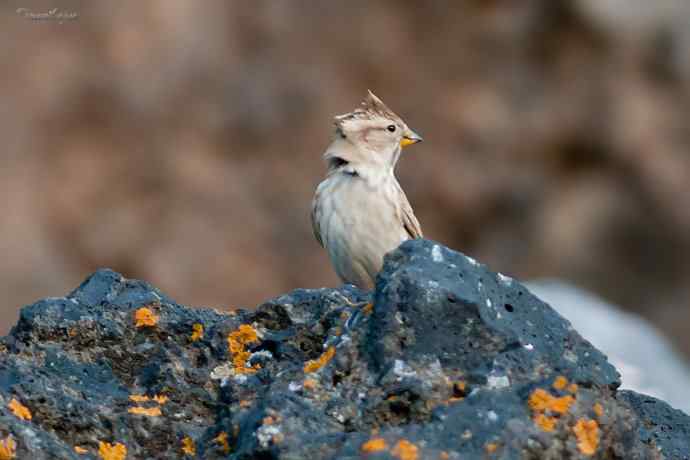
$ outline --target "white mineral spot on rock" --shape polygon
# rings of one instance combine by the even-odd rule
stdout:
[[[443,370],[443,368],[439,360],[435,359],[429,366],[429,369],[430,373],[435,374],[442,374]]]
[[[439,283],[433,280],[430,280],[428,283],[429,287],[433,289],[435,289],[439,287]]]
[[[435,262],[439,263],[444,261],[443,255],[442,255],[440,246],[438,245],[434,245],[431,252],[432,260]]]
[[[235,382],[241,384],[246,382],[247,380],[247,375],[245,374],[235,374],[233,377]]]
[[[572,363],[577,363],[578,359],[577,355],[571,351],[569,350],[565,350],[563,357],[567,360]]]
[[[491,308],[492,307],[492,303],[490,299],[489,300],[487,297],[486,302],[487,307]]]
[[[273,357],[272,353],[268,350],[261,350],[251,354],[250,359],[256,356],[261,356],[271,359],[269,358],[273,358]]]
[[[393,371],[399,378],[399,380],[405,377],[413,377],[417,375],[415,371],[408,365],[404,361],[395,359]]]
[[[478,265],[478,262],[473,258],[469,256],[466,256],[466,258],[471,265],[476,266]]]
[[[274,425],[263,425],[257,430],[256,435],[258,440],[260,444],[263,448],[267,448],[274,437],[281,434],[279,428]]]
[[[487,383],[490,388],[494,388],[496,389],[508,387],[510,384],[509,378],[503,374],[502,376],[490,375],[487,380]]]
[[[498,415],[492,410],[491,410],[487,412],[487,417],[490,421],[494,422],[498,420]]]
[[[225,363],[216,367],[211,371],[210,375],[211,379],[218,380],[223,379],[229,377],[232,373],[233,368],[229,363]]]
[[[505,286],[509,286],[512,284],[513,280],[511,277],[504,275],[501,273],[497,273],[497,275],[499,282]]]
[[[336,348],[339,348],[346,345],[350,342],[351,342],[351,337],[347,334],[345,334],[340,337],[340,341],[337,343]]]
[[[533,344],[529,343],[524,345],[524,348],[530,351],[532,351],[534,348]]]
[[[295,382],[290,382],[288,386],[288,389],[293,392],[299,391],[302,387],[303,386],[299,383]]]

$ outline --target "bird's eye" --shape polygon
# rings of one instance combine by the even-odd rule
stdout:
[[[396,126],[394,125],[389,125],[388,127],[387,125],[387,130],[391,132],[395,132],[396,128]]]

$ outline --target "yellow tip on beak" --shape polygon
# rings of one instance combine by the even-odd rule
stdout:
[[[423,141],[422,137],[415,133],[411,131],[404,135],[400,142],[401,147],[406,147],[417,143]]]

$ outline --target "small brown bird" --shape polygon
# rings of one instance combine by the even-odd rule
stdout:
[[[335,270],[341,280],[364,289],[371,289],[383,263],[383,256],[400,245],[404,240],[423,237],[420,225],[405,195],[394,174],[394,169],[404,147],[420,142],[422,138],[408,127],[400,117],[393,112],[377,97],[370,91],[361,106],[350,113],[335,117],[335,134],[324,155],[328,168],[326,178],[318,186],[314,197],[311,217],[315,238],[327,250]]]

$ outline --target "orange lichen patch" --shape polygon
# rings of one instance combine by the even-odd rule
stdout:
[[[595,403],[593,407],[593,410],[598,417],[600,417],[604,414],[604,410],[602,405],[599,403]]]
[[[17,448],[16,442],[11,435],[9,435],[0,441],[0,460],[10,460],[15,458],[16,452],[16,446]]]
[[[573,429],[578,441],[578,448],[582,454],[589,456],[594,455],[599,443],[599,429],[596,420],[579,419]]]
[[[528,404],[535,413],[533,419],[535,424],[543,430],[547,432],[551,432],[555,430],[558,420],[555,416],[546,415],[547,411],[552,414],[565,414],[575,402],[575,398],[570,395],[559,397],[554,396],[544,389],[538,388],[532,392],[529,398]],[[566,377],[557,377],[553,384],[554,388],[561,390],[567,387],[568,383]]]
[[[418,447],[412,443],[404,439],[400,439],[391,452],[391,453],[399,459],[402,460],[418,460]]]
[[[219,444],[220,444],[223,450],[226,454],[230,452],[230,447],[228,441],[228,434],[225,432],[220,432],[214,440],[215,441]]]
[[[547,432],[551,432],[554,431],[557,420],[555,417],[551,417],[547,416],[542,413],[538,413],[534,418],[534,423],[538,426],[543,430]]]
[[[554,398],[550,407],[551,411],[557,412],[563,414],[567,412],[575,401],[573,397],[569,395],[558,398]]]
[[[305,379],[303,383],[303,388],[307,390],[313,390],[317,387],[317,383],[315,380],[311,379]]]
[[[129,399],[134,402],[139,403],[150,401],[154,401],[159,404],[164,404],[168,401],[168,397],[163,395],[156,395],[151,398],[146,395],[142,395],[134,394],[129,396]]]
[[[568,395],[561,397],[555,397],[546,391],[540,388],[536,388],[531,394],[528,403],[531,409],[535,411],[544,411],[549,410],[562,414],[567,412],[575,401],[575,400],[572,396]]]
[[[485,451],[489,454],[491,454],[495,452],[498,448],[498,444],[496,443],[487,443],[485,446]]]
[[[568,392],[573,394],[577,393],[577,392],[579,388],[577,384],[573,383],[572,382],[569,386],[568,384],[567,390]]]
[[[240,328],[228,335],[228,341],[230,352],[234,354],[244,350],[245,345],[259,341],[258,340],[258,336],[256,331],[251,325],[243,324],[238,327]]]
[[[146,307],[142,307],[137,309],[134,316],[135,321],[135,325],[137,328],[144,327],[148,327],[155,326],[159,320],[159,316],[154,313],[150,308]]]
[[[251,354],[245,348],[247,344],[258,342],[258,336],[256,331],[251,325],[243,324],[235,331],[229,334],[227,339],[230,352],[232,356],[234,371],[240,374],[255,373],[260,366],[258,364],[254,367],[247,367],[247,361]]]
[[[442,451],[439,455],[439,460],[448,460],[450,459],[450,455],[445,451]]]
[[[568,385],[568,381],[566,377],[562,376],[558,376],[553,383],[553,388],[554,388],[558,390],[562,390]]]
[[[532,393],[529,398],[528,404],[532,410],[538,411],[542,411],[548,409],[549,404],[553,396],[546,391],[540,388],[536,388]]]
[[[192,327],[192,333],[190,337],[191,342],[197,341],[202,338],[203,338],[204,333],[204,329],[203,325],[199,323],[195,323]]]
[[[74,446],[74,451],[78,454],[84,454],[88,452],[88,450],[87,449],[80,446]]]
[[[136,406],[128,409],[128,412],[133,414],[140,415],[155,417],[161,415],[161,411],[160,407],[145,408],[145,407]]]
[[[373,311],[373,307],[374,307],[373,303],[368,303],[360,310],[366,315],[368,315],[372,313]]]
[[[99,449],[98,453],[102,460],[124,460],[126,456],[127,452],[127,447],[120,443],[115,443],[111,445],[110,443],[100,441],[99,444]]]
[[[361,453],[370,453],[382,451],[388,448],[386,442],[383,438],[377,437],[379,438],[373,438],[366,442],[361,446]]]
[[[251,406],[252,402],[251,400],[240,400],[239,402],[239,406],[242,408],[247,408]]]
[[[182,441],[182,449],[181,447],[182,452],[186,455],[192,456],[196,455],[196,449],[195,444],[192,438],[188,436],[186,436]]]
[[[327,364],[332,359],[335,354],[335,347],[331,346],[323,353],[322,353],[320,357],[315,360],[310,360],[305,364],[304,369],[304,373],[311,373],[317,371]]]
[[[16,398],[12,398],[8,405],[9,408],[15,416],[23,420],[32,420],[32,415],[29,409],[18,401]]]

